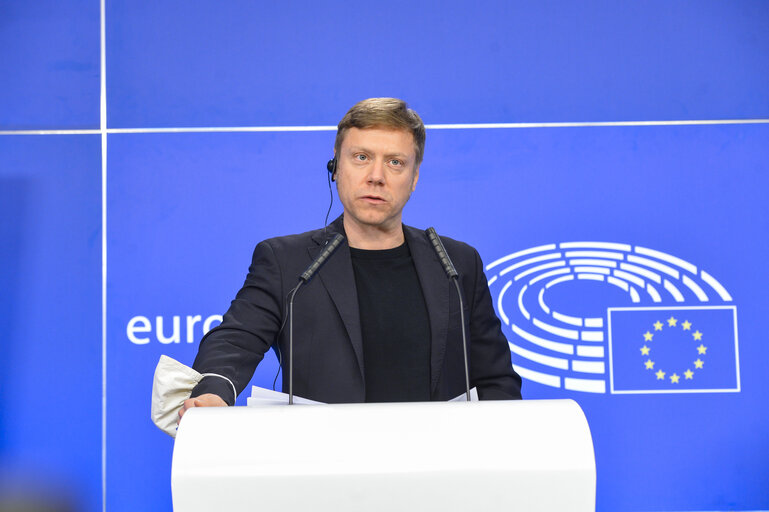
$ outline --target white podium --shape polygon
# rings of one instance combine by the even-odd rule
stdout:
[[[302,405],[261,407],[196,408],[187,411],[179,429],[173,453],[172,482],[174,512],[213,511],[299,511],[303,512],[420,511],[594,511],[596,478],[592,440],[586,418],[577,403],[568,399],[535,401],[394,403],[390,404]]]

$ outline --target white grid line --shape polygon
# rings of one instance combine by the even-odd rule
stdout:
[[[97,135],[101,134],[101,129],[64,129],[60,130],[54,129],[49,130],[0,130],[0,135],[79,135],[88,134]]]
[[[104,110],[104,124],[100,129],[0,130],[0,135],[57,135],[110,134],[163,133],[205,133],[228,132],[299,132],[334,131],[338,128],[333,125],[258,126],[204,127],[126,128],[106,128],[106,104]],[[756,118],[752,119],[679,120],[623,121],[589,122],[543,122],[521,123],[469,123],[447,124],[426,124],[426,129],[437,130],[468,129],[501,129],[546,128],[596,127],[670,126],[736,125],[769,124],[769,119]],[[102,99],[106,102],[106,89],[102,95]]]
[[[199,133],[232,132],[302,132],[325,131],[336,131],[338,126],[324,125],[316,126],[252,126],[218,127],[179,127],[157,128],[116,128],[108,129],[107,132],[111,134],[152,133]]]
[[[502,129],[525,128],[557,128],[580,127],[612,127],[635,126],[679,126],[702,125],[769,124],[769,119],[755,118],[757,119],[731,119],[709,120],[661,120],[639,121],[609,121],[587,122],[559,122],[483,123],[455,124],[439,124],[425,125],[430,129]]]

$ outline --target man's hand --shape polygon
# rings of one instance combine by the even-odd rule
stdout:
[[[179,423],[187,410],[194,407],[223,407],[228,405],[226,403],[222,398],[214,394],[208,393],[197,397],[188,399],[184,401],[183,405],[178,414],[179,418]]]

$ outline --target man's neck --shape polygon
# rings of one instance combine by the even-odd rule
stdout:
[[[348,245],[353,248],[368,250],[383,250],[398,247],[403,244],[405,240],[402,225],[399,221],[390,228],[375,226],[362,225],[346,216],[343,219],[345,232],[347,236]]]

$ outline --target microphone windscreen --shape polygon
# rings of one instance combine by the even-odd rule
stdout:
[[[336,234],[326,245],[321,252],[304,272],[301,274],[300,279],[308,283],[310,280],[319,269],[328,257],[334,252],[344,239],[344,236],[340,234]]]
[[[450,259],[441,241],[434,228],[430,227],[425,231],[446,273],[449,278],[454,278],[458,277],[458,273]]]

